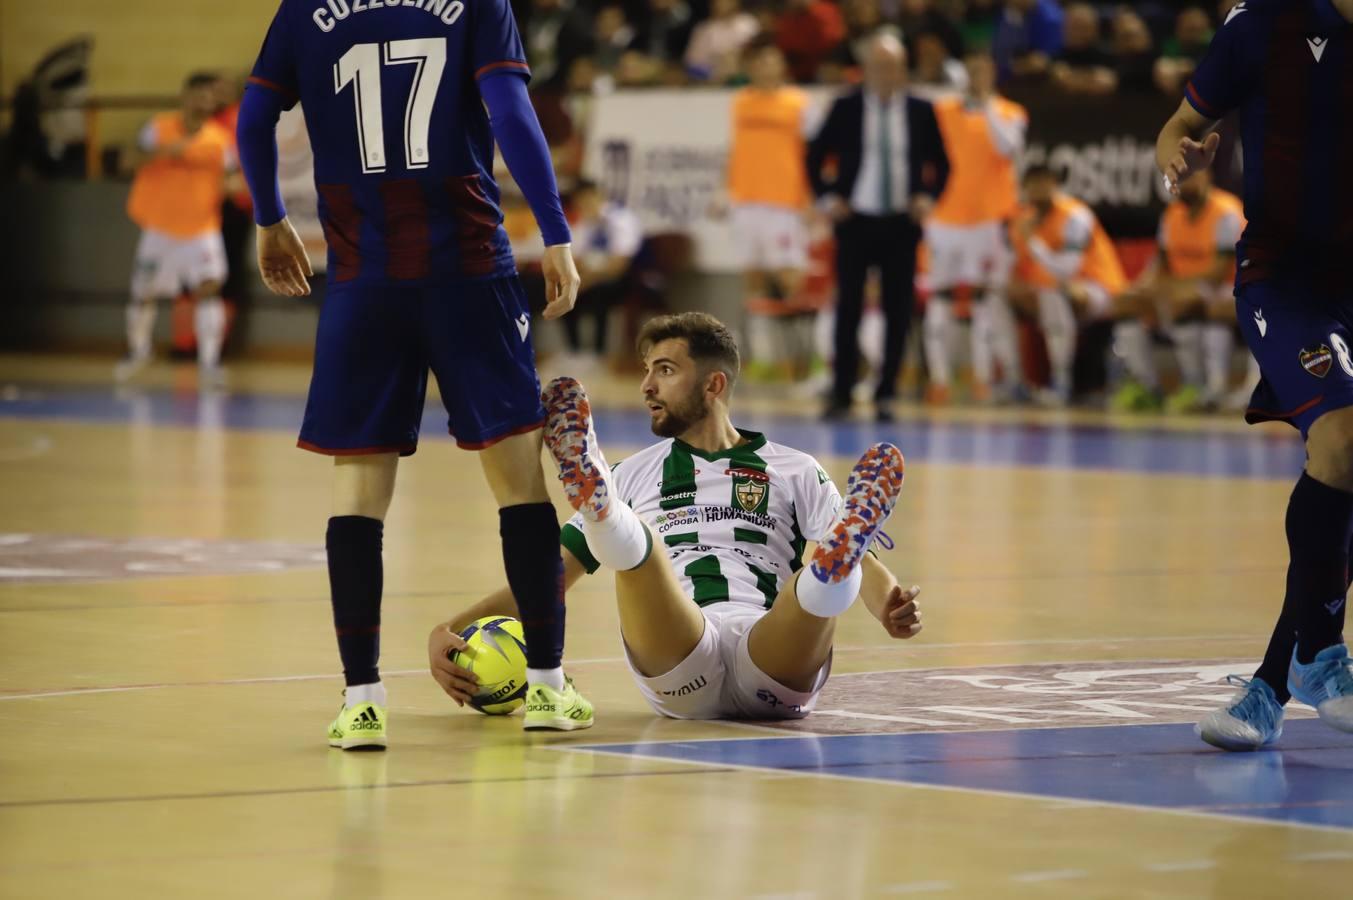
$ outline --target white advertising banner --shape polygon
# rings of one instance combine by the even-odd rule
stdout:
[[[279,182],[282,198],[290,218],[306,246],[312,265],[317,273],[324,272],[327,262],[327,248],[317,210],[317,196],[314,184],[313,157],[301,108],[298,104],[282,114],[276,129],[279,158]]]
[[[730,138],[732,89],[690,90],[623,90],[597,99],[588,126],[584,173],[600,184],[609,197],[627,206],[639,216],[648,234],[674,230],[690,234],[695,242],[696,265],[701,271],[730,272],[740,269],[730,223],[724,211],[725,168]],[[824,112],[831,93],[816,90],[811,116]]]

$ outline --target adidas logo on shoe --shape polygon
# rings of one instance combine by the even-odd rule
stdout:
[[[349,724],[349,730],[368,730],[379,729],[381,725],[377,717],[370,708],[363,710],[361,714]]]

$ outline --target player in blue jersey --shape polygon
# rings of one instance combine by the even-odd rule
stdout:
[[[544,416],[530,335],[531,311],[518,281],[492,175],[495,139],[545,237],[546,319],[565,315],[575,303],[579,282],[549,154],[526,92],[529,67],[507,0],[283,0],[263,44],[241,107],[238,131],[241,161],[255,201],[260,271],[269,288],[288,297],[308,294],[309,262],[278,195],[275,126],[281,111],[301,102],[313,150],[319,213],[328,246],[328,280],[317,333],[314,370],[298,446],[335,457],[335,499],[326,539],[335,626],[347,685],[344,707],[329,729],[329,744],[344,749],[381,749],[386,744],[386,696],[378,671],[383,521],[391,501],[399,457],[415,452],[429,368],[437,380],[454,437],[462,448],[477,450],[499,509],[505,569],[524,625],[529,669],[525,727],[570,730],[592,724],[592,708],[561,672],[564,617],[558,519],[547,495],[540,459]]]
[[[1340,730],[1353,732],[1353,669],[1342,637],[1353,523],[1353,289],[1347,274],[1353,247],[1353,0],[1242,0],[1230,12],[1188,84],[1185,99],[1159,135],[1156,157],[1172,192],[1194,172],[1211,164],[1219,141],[1211,126],[1228,112],[1239,109],[1244,158],[1244,203],[1247,226],[1237,246],[1236,304],[1240,326],[1263,374],[1246,416],[1247,421],[1285,420],[1300,430],[1307,444],[1307,465],[1288,502],[1286,526],[1290,557],[1284,604],[1261,666],[1230,705],[1207,716],[1197,728],[1204,741],[1229,750],[1254,750],[1280,737],[1284,705],[1291,696],[1316,708],[1322,720]]]

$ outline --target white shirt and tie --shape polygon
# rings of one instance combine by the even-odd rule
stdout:
[[[886,101],[867,91],[864,96],[864,126],[861,165],[850,199],[850,209],[857,214],[876,216],[901,214],[907,211],[910,198],[909,153],[909,137],[906,94],[898,90]]]

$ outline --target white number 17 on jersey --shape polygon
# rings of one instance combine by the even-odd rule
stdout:
[[[353,45],[334,66],[335,94],[341,93],[348,84],[355,81],[354,101],[363,172],[367,174],[386,172],[381,82],[382,48],[386,65],[410,64],[416,67],[405,114],[404,129],[405,160],[407,169],[428,168],[430,121],[447,56],[445,38],[421,38],[385,42]]]

